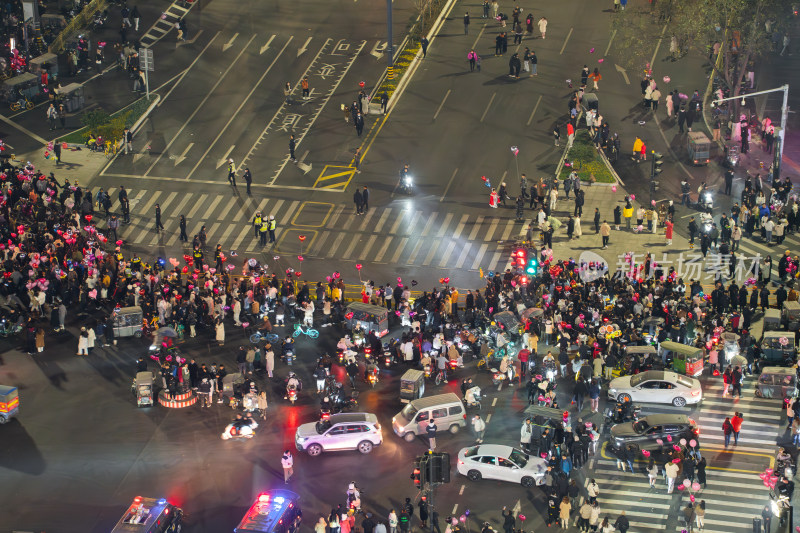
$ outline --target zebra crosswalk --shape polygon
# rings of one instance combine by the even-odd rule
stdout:
[[[693,494],[696,502],[705,501],[706,509],[703,533],[742,533],[752,531],[752,517],[761,516],[762,508],[769,503],[769,492],[759,477],[759,473],[768,466],[776,451],[776,440],[785,427],[780,401],[756,398],[753,393],[755,378],[745,379],[742,398],[722,398],[722,384],[704,384],[704,399],[701,405],[691,416],[700,428],[700,448],[707,461],[707,487],[695,492],[676,489],[670,496],[666,491],[666,482],[663,476],[663,466],[655,489],[651,488],[641,461],[634,473],[617,471],[615,460],[604,452],[597,461],[593,475],[601,486],[600,506],[602,510],[601,516],[609,515],[612,522],[624,510],[631,524],[631,530],[644,533],[671,530],[678,532],[686,529],[683,511]],[[745,421],[737,445],[725,448],[721,427],[725,417],[733,415],[734,411],[743,412]],[[685,413],[687,409],[670,406],[652,406],[644,404],[642,414],[677,412]]]
[[[131,209],[131,223],[120,228],[119,237],[129,245],[149,247],[179,247],[179,215],[185,214],[190,239],[205,224],[208,245],[222,244],[225,249],[249,253],[265,251],[296,254],[317,258],[448,269],[483,270],[504,270],[509,260],[508,242],[520,236],[532,220],[523,221],[448,211],[429,211],[421,209],[409,209],[401,205],[373,207],[363,216],[356,216],[350,206],[330,204],[328,215],[317,224],[307,221],[307,203],[300,200],[223,195],[199,191],[141,191],[129,194]],[[255,212],[274,216],[278,223],[278,242],[274,248],[261,247],[251,225]],[[155,230],[154,211],[156,203],[160,206],[165,230],[159,235]],[[117,189],[113,187],[107,190],[113,201],[113,210],[117,210]],[[303,245],[296,239],[299,234],[308,235]]]

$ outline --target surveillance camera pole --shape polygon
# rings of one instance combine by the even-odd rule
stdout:
[[[787,126],[789,109],[788,104],[788,97],[789,85],[786,84],[780,87],[768,90],[760,91],[738,96],[712,100],[712,106],[726,101],[748,98],[765,94],[776,92],[783,91],[783,102],[781,112],[781,128],[779,134],[779,153],[782,160],[783,150],[785,142],[785,134]]]

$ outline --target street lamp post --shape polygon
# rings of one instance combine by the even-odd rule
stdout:
[[[789,84],[784,84],[783,86],[768,90],[760,91],[743,95],[713,100],[710,104],[713,106],[722,102],[739,99],[742,99],[775,92],[783,91],[783,100],[781,112],[781,126],[778,135],[779,139],[778,154],[778,168],[774,169],[779,172],[779,165],[782,158],[785,141],[785,134],[787,126],[788,116],[788,98]]]
[[[387,0],[387,36],[388,40],[386,49],[387,61],[387,76],[389,80],[394,79],[393,70],[393,58],[392,13],[392,0]]]

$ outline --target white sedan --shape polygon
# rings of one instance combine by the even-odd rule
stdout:
[[[477,481],[483,478],[519,483],[526,487],[530,487],[543,484],[548,463],[543,459],[523,452],[510,446],[488,444],[465,448],[460,451],[458,456],[457,467],[458,472],[473,481]]]
[[[651,370],[637,374],[619,377],[610,382],[608,390],[609,399],[618,401],[631,400],[635,402],[656,403],[665,403],[680,407],[701,402],[703,397],[701,383],[697,379],[670,371]]]

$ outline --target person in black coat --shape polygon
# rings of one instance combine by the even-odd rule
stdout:
[[[762,311],[769,307],[769,297],[770,293],[768,288],[764,284],[760,291],[760,299]]]
[[[358,189],[356,189],[353,195],[353,200],[355,204],[356,208],[356,214],[358,215],[362,214],[363,206],[363,197],[361,191]]]

